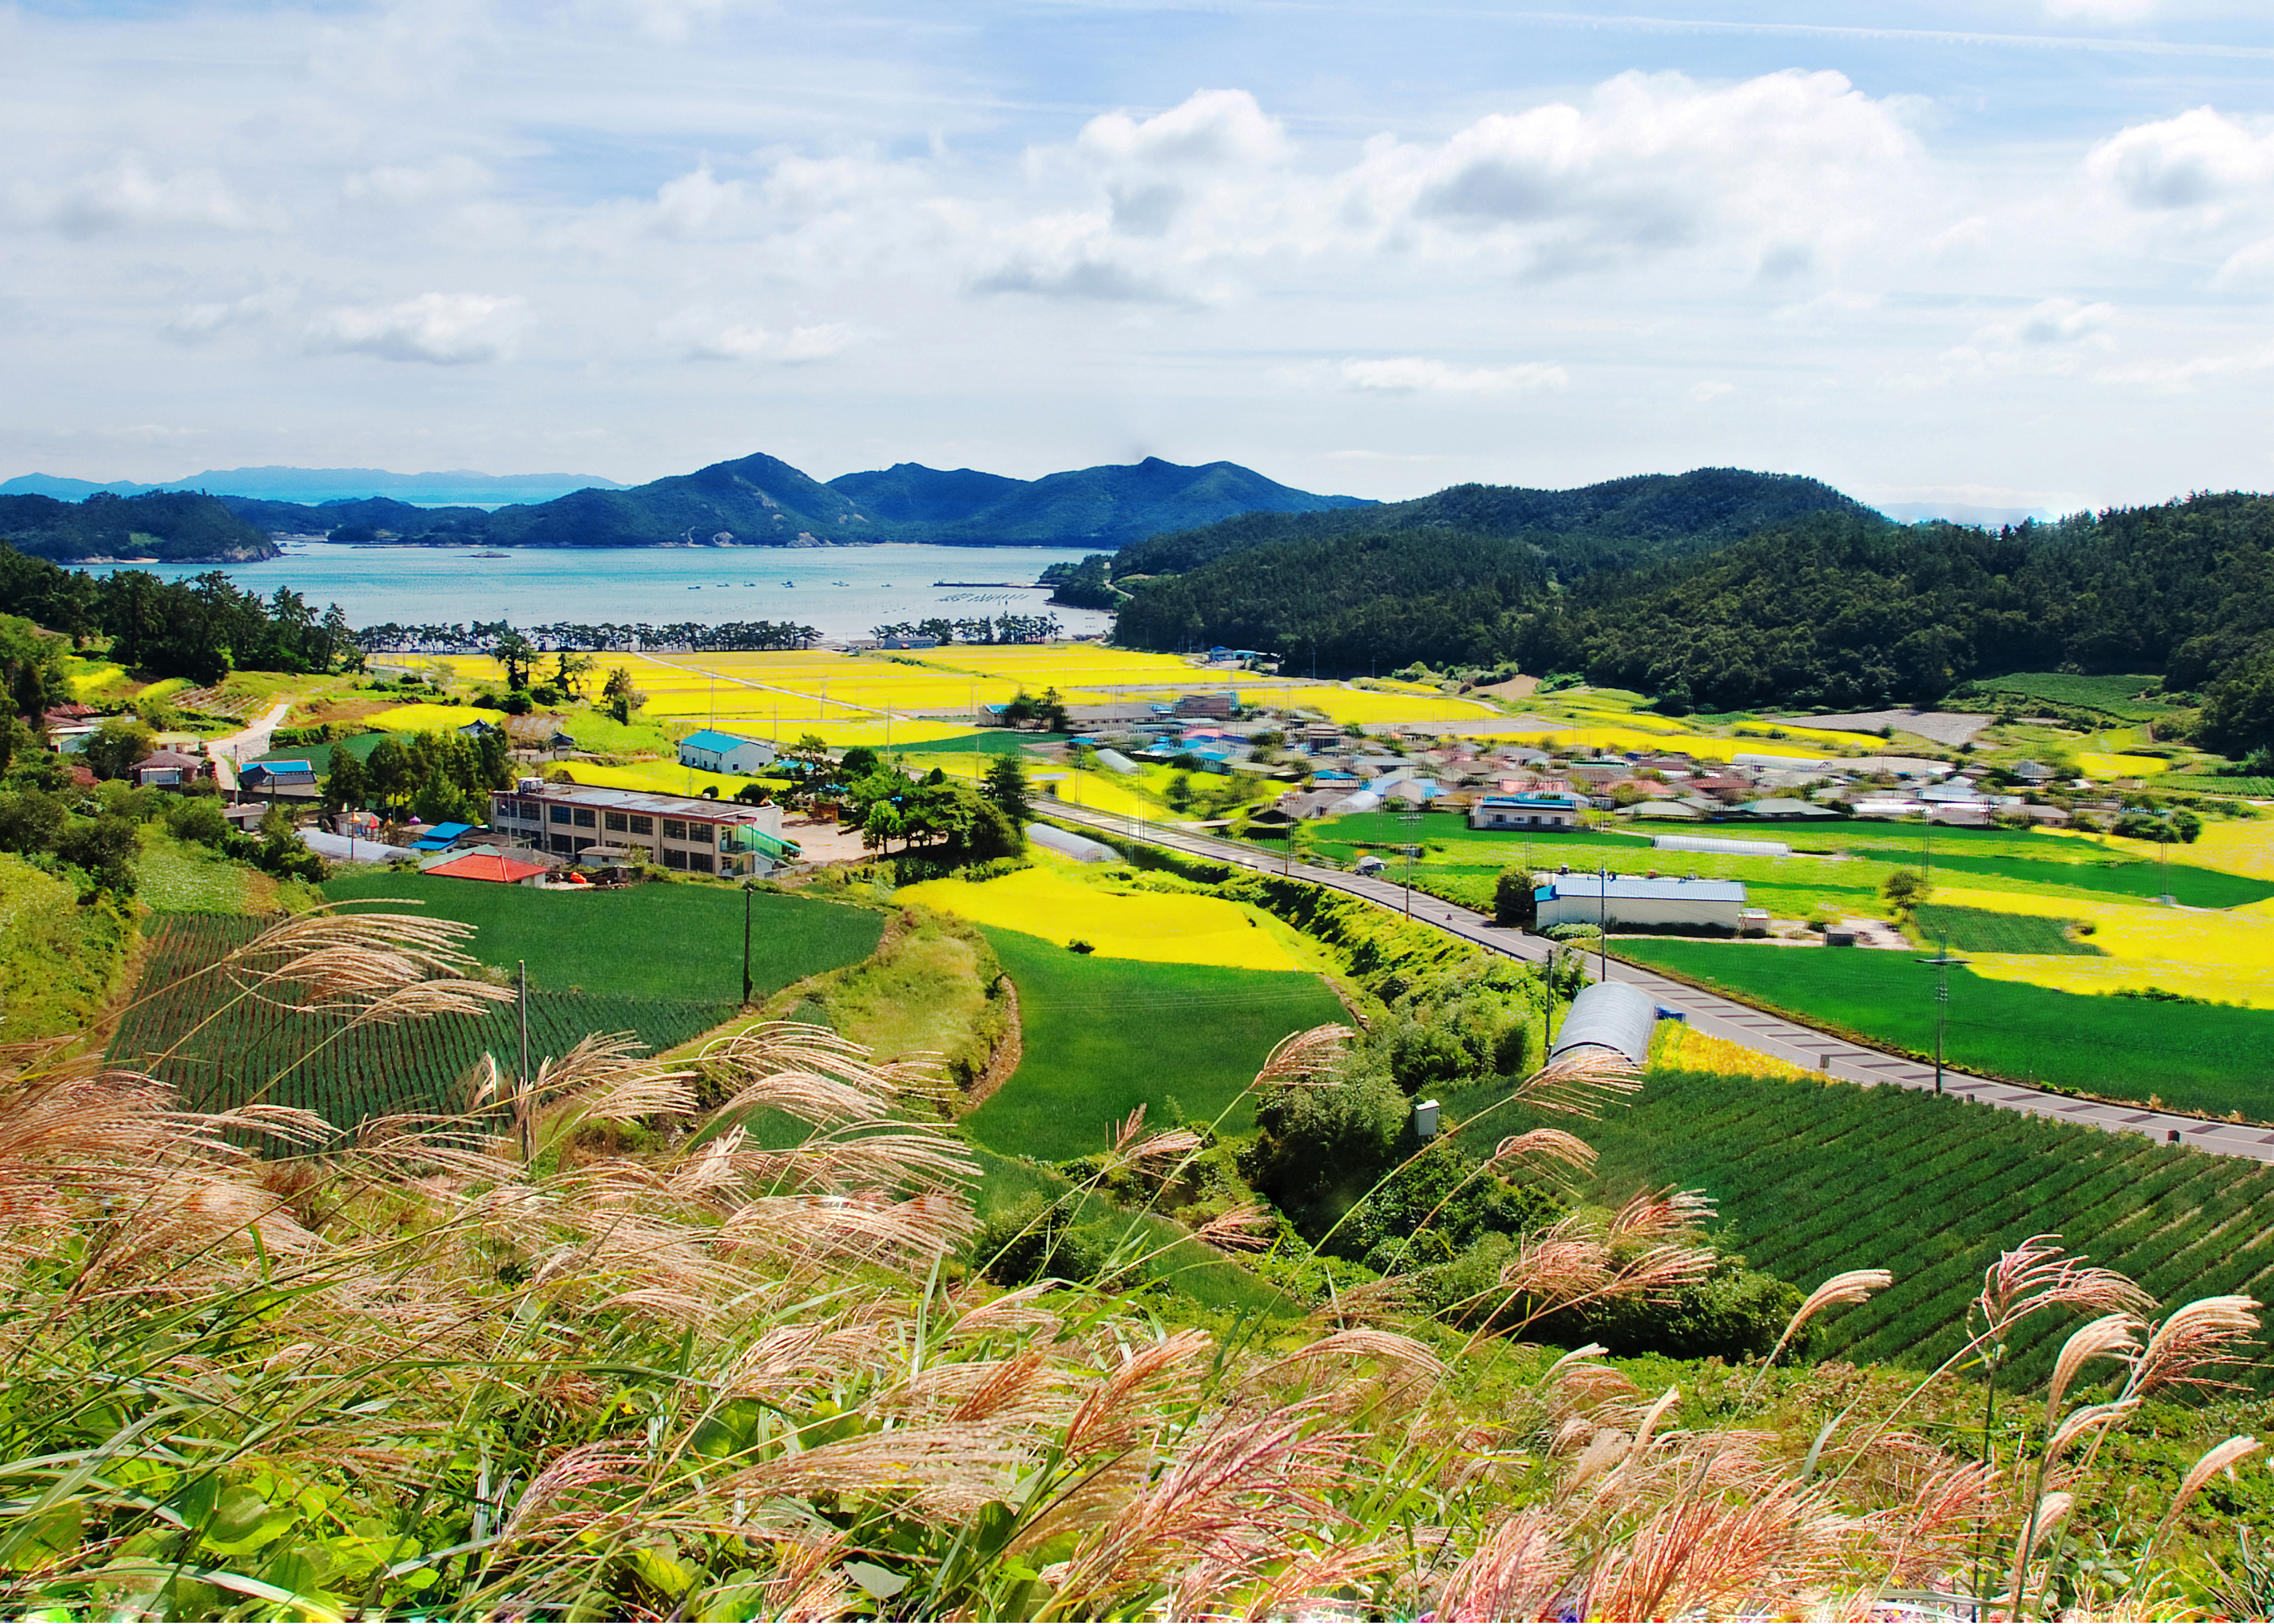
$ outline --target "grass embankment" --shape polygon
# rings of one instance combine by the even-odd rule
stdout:
[[[81,906],[75,888],[14,855],[0,854],[0,1045],[88,1030],[120,985],[134,927],[122,909],[101,901]]]
[[[892,919],[877,951],[858,964],[824,976],[800,989],[816,1014],[842,1036],[859,1043],[885,1062],[937,1056],[959,1086],[968,1088],[981,1077],[999,1046],[1010,1037],[1010,1002],[999,960],[985,936],[971,925],[920,908],[905,908]]]
[[[551,891],[410,874],[345,875],[324,885],[329,900],[376,906],[401,898],[431,914],[477,926],[471,951],[485,963],[508,968],[526,959],[533,985],[544,989],[733,1003],[741,996],[744,910],[742,895],[727,887],[658,882],[611,891]],[[800,897],[760,892],[751,897],[751,968],[756,995],[766,996],[794,981],[870,956],[881,936],[885,917],[873,910]]]
[[[988,928],[986,935],[1019,990],[1025,1058],[1012,1079],[964,1121],[975,1141],[997,1152],[1053,1162],[1098,1152],[1111,1145],[1115,1126],[1141,1102],[1154,1124],[1166,1125],[1176,1117],[1211,1121],[1232,1106],[1223,1129],[1236,1134],[1253,1125],[1246,1101],[1234,1105],[1274,1044],[1291,1032],[1344,1019],[1341,1004],[1316,974],[1246,969],[1075,955],[1062,945],[1012,929]]]
[[[1579,1131],[1600,1152],[1597,1187],[1613,1198],[1669,1185],[1700,1189],[1719,1201],[1726,1244],[1762,1270],[1808,1283],[1844,1269],[1887,1267],[1896,1282],[1868,1304],[1825,1320],[1820,1348],[1841,1357],[1928,1367],[1957,1346],[1966,1310],[1996,1253],[2037,1233],[2059,1233],[2067,1249],[2129,1274],[2165,1304],[2228,1291],[2264,1297],[2274,1282],[2274,1237],[2261,1219],[2274,1198],[2274,1169],[1906,1089],[1658,1070],[1632,1102]],[[2014,1379],[2041,1379],[2069,1325],[2047,1322],[2017,1342]],[[1479,1124],[1478,1133],[1495,1137],[1528,1125],[1513,1109]]]
[[[141,850],[135,861],[137,900],[158,914],[246,914],[296,909],[323,900],[316,889],[298,881],[281,881],[245,863],[225,859],[201,844],[179,840],[164,832],[163,823],[154,821],[140,831]]]
[[[1951,971],[1946,1056],[1954,1068],[2130,1101],[2157,1097],[2173,1109],[2216,1116],[2237,1110],[2253,1119],[2274,1118],[2274,1084],[2264,1061],[2274,1050],[2274,1011],[2078,995],[2014,981],[1984,979],[1961,968]],[[1621,955],[1864,1041],[1921,1055],[1931,1053],[1936,1036],[1935,973],[1905,953],[1777,948],[1751,944],[1631,939],[1618,944]]]

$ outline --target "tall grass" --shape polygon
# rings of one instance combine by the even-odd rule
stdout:
[[[2255,1322],[2240,1299],[2195,1304],[2149,1325],[2138,1289],[2034,1242],[1990,1271],[1972,1340],[1927,1386],[1994,1359],[2014,1324],[2043,1313],[2097,1317],[2043,1403],[2055,1446],[2013,1461],[1907,1433],[1900,1410],[1840,1417],[1798,1462],[1759,1431],[1760,1378],[1710,1426],[1670,1425],[1679,1394],[1641,1392],[1582,1348],[1480,1414],[1465,1395],[1488,1342],[1454,1360],[1398,1327],[1394,1301],[1343,1297],[1301,1335],[1276,1342],[1160,1325],[1108,1290],[1044,1283],[1005,1293],[961,1278],[972,1166],[930,1108],[939,1078],[924,1064],[883,1065],[818,1028],[770,1025],[714,1045],[684,1070],[644,1060],[624,1041],[592,1039],[524,1080],[478,1071],[456,1116],[369,1122],[349,1147],[312,1153],[321,1125],[277,1107],[185,1114],[150,1080],[19,1049],[0,1081],[0,1262],[8,1295],[0,1414],[0,1601],[44,1617],[978,1618],[1418,1616],[1462,1619],[1862,1613],[1890,1596],[1986,1594],[2008,1613],[2079,1605],[2138,1617],[2175,1610],[2166,1526],[2135,1532],[2127,1571],[2062,1565],[2067,1532],[2091,1522],[2101,1447],[2155,1388],[2200,1380]],[[247,961],[380,1020],[467,996],[447,927],[365,917],[279,926]],[[1698,1267],[1690,1201],[1661,1197],[1613,1225],[1643,1252],[1580,1224],[1538,1237],[1502,1283],[1526,1309],[1659,1289]],[[1131,1117],[1107,1157],[1118,1168],[1173,1170],[1200,1139]],[[1283,1046],[1258,1086],[1316,1086],[1342,1034],[1322,1031]],[[1578,1115],[1618,1080],[1564,1068],[1526,1081],[1525,1097]],[[1585,1147],[1564,1132],[1506,1141],[1495,1160],[1570,1167]],[[762,1109],[808,1124],[787,1147],[757,1147],[732,1124]],[[1849,1274],[1818,1290],[1794,1325],[1870,1294],[1885,1277]],[[1219,1214],[1197,1242],[1252,1244],[1254,1214]],[[2253,1447],[2237,1439],[2207,1456],[2181,1498]],[[662,1142],[622,1151],[636,1124]]]

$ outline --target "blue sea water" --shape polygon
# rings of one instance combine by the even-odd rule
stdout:
[[[1081,560],[1082,550],[1039,547],[962,548],[913,544],[823,548],[678,548],[503,549],[503,558],[480,558],[475,547],[366,547],[293,542],[278,560],[225,567],[238,587],[267,595],[287,585],[320,609],[337,601],[352,625],[457,623],[504,619],[522,627],[562,622],[666,625],[676,621],[788,620],[814,626],[828,639],[867,636],[874,626],[941,616],[955,620],[1013,613],[1053,613],[1069,634],[1103,630],[1110,618],[1100,613],[1045,605],[1047,592],[1029,586],[1047,564]],[[195,575],[212,565],[136,565],[169,580]],[[952,586],[942,583],[1020,583]]]

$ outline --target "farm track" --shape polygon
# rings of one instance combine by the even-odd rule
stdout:
[[[1698,1029],[1824,1075],[1857,1083],[1927,1090],[1937,1086],[1934,1068],[1615,958],[1608,963],[1610,979],[1636,985]],[[1055,803],[1048,814],[1063,821],[1254,871],[1285,875],[1399,912],[1488,951],[1531,963],[1546,960],[1553,946],[1542,938],[1494,926],[1487,916],[1416,891],[1411,897],[1395,883],[1299,863],[1290,866],[1257,849],[1202,835]],[[1943,1093],[2007,1110],[2186,1146],[2189,1149],[2274,1164],[2274,1132],[2261,1124],[2240,1124],[2074,1096],[1944,1068],[1940,1080]],[[1596,956],[1589,955],[1587,970],[1593,976]]]

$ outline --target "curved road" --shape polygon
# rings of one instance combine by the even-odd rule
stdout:
[[[1860,1045],[1623,961],[1611,960],[1609,979],[1637,985],[1699,1031],[1735,1041],[1804,1069],[1864,1084],[1931,1089],[1935,1077],[1931,1065]],[[2022,1085],[1972,1076],[1945,1067],[1944,1092],[2003,1109],[2178,1143],[2192,1149],[2274,1163],[2274,1131],[2255,1124],[2229,1123],[2072,1097]],[[1546,959],[1554,944],[1417,891],[1409,894],[1398,884],[1297,862],[1292,876],[1404,913],[1493,952],[1532,963]],[[1199,834],[1046,801],[1036,807],[1052,817],[1251,869],[1273,873],[1291,872],[1286,863],[1252,848]]]

